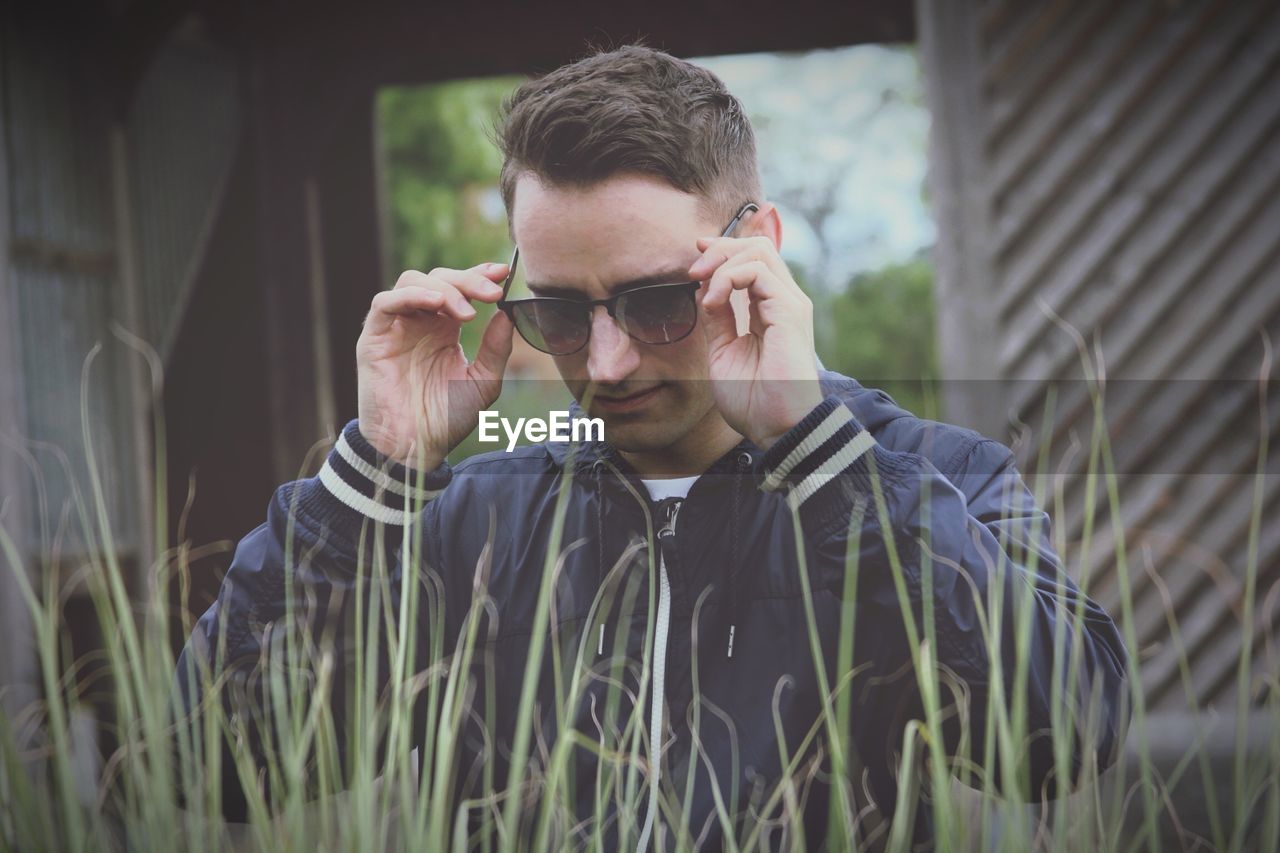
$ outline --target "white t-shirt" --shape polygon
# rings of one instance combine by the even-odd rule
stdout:
[[[700,475],[696,475],[688,477],[667,479],[643,479],[642,482],[655,502],[672,497],[685,498],[693,484]]]

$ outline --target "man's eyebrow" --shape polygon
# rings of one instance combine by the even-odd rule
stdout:
[[[608,292],[612,294],[656,284],[682,283],[690,280],[688,274],[690,264],[671,268],[612,285]],[[538,295],[566,298],[582,298],[582,292],[574,288],[553,283],[536,283],[531,281],[527,283],[528,289]]]

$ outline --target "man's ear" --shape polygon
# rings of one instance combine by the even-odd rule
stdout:
[[[760,209],[749,216],[746,222],[745,234],[750,236],[763,235],[769,237],[774,244],[776,250],[781,251],[783,229],[779,211],[774,202],[764,201],[760,203]]]

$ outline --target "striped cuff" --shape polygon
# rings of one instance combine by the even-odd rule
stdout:
[[[838,398],[829,396],[773,445],[764,457],[764,476],[760,487],[767,491],[785,491],[792,506],[798,509],[834,480],[847,473],[865,474],[867,454],[877,447],[875,440]]]
[[[359,431],[357,419],[347,424],[327,458],[317,478],[324,489],[312,490],[304,500],[304,508],[319,521],[341,527],[339,516],[349,516],[348,510],[354,510],[365,518],[387,525],[406,526],[417,519],[426,503],[438,496],[451,479],[452,473],[447,461],[434,471],[423,473],[391,461],[374,449]]]

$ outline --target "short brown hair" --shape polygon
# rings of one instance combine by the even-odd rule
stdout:
[[[702,197],[702,211],[709,219],[729,221],[747,201],[762,201],[754,131],[739,102],[712,71],[640,44],[630,44],[606,52],[600,51],[522,84],[503,104],[497,142],[504,156],[499,185],[510,222],[518,177],[527,172],[552,185],[587,187],[622,173],[660,177],[676,189]]]

